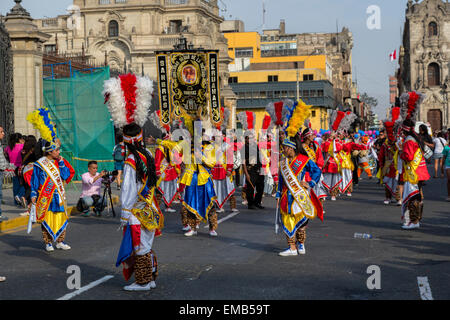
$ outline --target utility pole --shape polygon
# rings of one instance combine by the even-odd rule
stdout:
[[[299,101],[300,95],[299,90],[300,92],[299,87],[299,75],[298,62],[295,62],[296,74],[296,101]]]

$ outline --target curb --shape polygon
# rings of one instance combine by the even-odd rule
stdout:
[[[9,233],[14,230],[19,229],[15,231],[20,231],[20,230],[28,225],[29,217],[27,216],[23,216],[25,217],[20,216],[20,217],[15,218],[0,222],[0,235],[5,233]],[[76,205],[74,206],[68,206],[67,211],[69,216],[74,216],[81,213],[77,210]],[[113,194],[112,199],[113,204],[117,204],[120,200],[119,196],[114,195]]]

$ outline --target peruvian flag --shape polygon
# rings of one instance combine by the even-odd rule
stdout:
[[[395,49],[394,52],[390,53],[389,58],[390,56],[390,61],[393,61],[397,59],[397,53]]]

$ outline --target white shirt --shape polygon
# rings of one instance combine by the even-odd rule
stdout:
[[[440,137],[436,137],[438,138],[433,138],[433,143],[435,144],[434,153],[438,154],[443,153],[444,148],[447,143],[446,143],[445,139],[444,139]]]

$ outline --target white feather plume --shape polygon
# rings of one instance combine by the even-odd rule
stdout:
[[[148,119],[149,114],[149,110],[151,103],[152,99],[153,87],[153,82],[147,77],[139,77],[138,75],[136,85],[136,107],[134,115],[134,120],[139,126],[143,127]]]
[[[120,79],[118,78],[112,78],[105,81],[104,84],[104,88],[103,95],[108,95],[109,99],[107,105],[109,111],[113,122],[115,127],[120,128],[127,125],[127,121],[125,105],[126,105],[124,96],[122,91]]]

